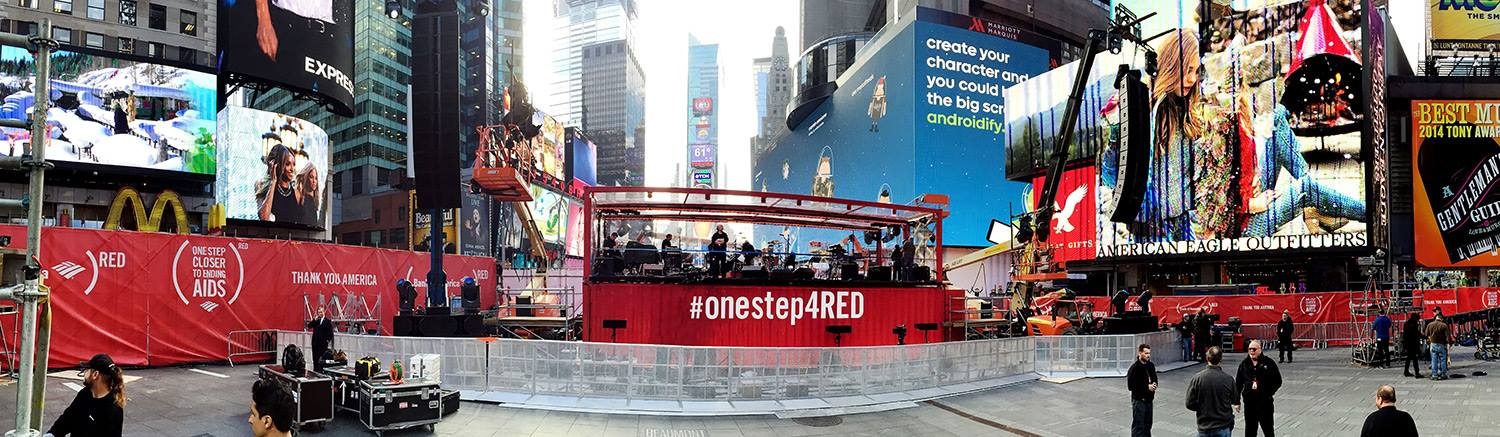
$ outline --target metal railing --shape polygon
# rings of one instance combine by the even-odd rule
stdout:
[[[1170,331],[1145,334],[1104,336],[1028,337],[896,346],[828,348],[772,348],[704,347],[547,341],[541,340],[389,337],[336,335],[335,348],[343,350],[352,358],[374,356],[385,365],[423,352],[442,355],[441,383],[447,388],[482,392],[637,400],[728,401],[811,399],[918,392],[965,384],[980,384],[1026,375],[1123,376],[1134,358],[1135,347],[1143,342],[1165,351],[1177,347],[1176,335]],[[279,344],[310,345],[310,333],[282,331],[277,335]],[[1179,361],[1175,353],[1161,353],[1158,365]]]
[[[1314,323],[1295,324],[1293,331],[1293,342],[1300,347],[1319,348],[1325,348],[1331,345],[1338,346],[1345,346],[1359,342],[1362,332],[1372,329],[1368,325],[1354,322]],[[1264,347],[1269,350],[1276,349],[1278,342],[1275,324],[1248,324],[1243,326],[1241,332],[1246,341],[1255,340],[1261,340]]]
[[[257,356],[264,360],[266,359],[279,358],[278,345],[283,344],[279,339],[278,330],[248,330],[244,331],[231,331],[227,337],[227,359],[230,365],[235,366],[235,357],[248,357]]]

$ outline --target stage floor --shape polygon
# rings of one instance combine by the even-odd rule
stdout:
[[[788,420],[772,416],[687,418],[533,411],[465,401],[459,412],[438,424],[436,436],[728,436],[732,437],[833,436],[910,436],[1041,435],[1045,436],[1128,435],[1130,407],[1122,378],[1101,378],[1058,384],[1038,381],[918,404],[910,408],[883,412]],[[1347,348],[1298,352],[1297,362],[1281,366],[1286,383],[1277,397],[1276,422],[1279,435],[1357,435],[1365,416],[1373,410],[1372,395],[1377,385],[1389,383],[1397,387],[1400,408],[1413,414],[1422,435],[1494,435],[1497,422],[1492,413],[1500,401],[1490,395],[1500,389],[1500,376],[1474,377],[1438,382],[1400,377],[1400,369],[1363,369],[1347,366]],[[128,370],[127,374],[144,377],[126,386],[132,402],[126,408],[125,436],[248,436],[247,405],[255,365]],[[1185,384],[1203,366],[1198,365],[1161,374],[1162,388],[1154,405],[1157,435],[1189,435],[1194,427],[1193,415],[1182,407]],[[48,397],[45,422],[49,426],[75,394],[65,379],[49,378],[46,382]],[[1500,372],[1500,363],[1473,361],[1473,348],[1455,348],[1453,373]],[[317,436],[370,436],[350,415],[343,415]],[[15,384],[0,385],[0,429],[13,429]],[[1045,399],[1046,415],[1016,406],[1037,404],[1036,399]],[[386,433],[392,436],[432,435],[421,430]],[[1225,360],[1237,364],[1245,355],[1231,353]],[[1236,435],[1242,433],[1243,420],[1236,423]]]

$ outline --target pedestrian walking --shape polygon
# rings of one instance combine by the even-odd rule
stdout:
[[[48,436],[121,436],[123,428],[124,408],[128,400],[126,395],[122,370],[115,365],[111,357],[105,354],[97,354],[90,359],[79,374],[83,379],[84,386],[78,392],[73,400],[47,431]]]
[[[1403,374],[1408,377],[1423,378],[1420,373],[1421,341],[1424,336],[1421,323],[1418,314],[1412,312],[1404,324],[1402,336],[1402,348],[1404,355]]]
[[[1194,352],[1194,348],[1192,334],[1194,323],[1192,314],[1186,314],[1176,327],[1180,338],[1184,362],[1193,361],[1195,357]]]
[[[1158,387],[1158,379],[1155,367],[1151,360],[1151,349],[1149,344],[1140,344],[1138,348],[1137,360],[1132,364],[1127,373],[1127,385],[1131,394],[1132,414],[1131,437],[1150,437],[1153,419],[1153,407],[1154,395]]]
[[[1372,328],[1376,341],[1374,355],[1371,365],[1377,368],[1384,368],[1389,366],[1390,354],[1389,350],[1390,340],[1390,334],[1392,322],[1386,314],[1386,310],[1382,308],[1372,324]]]
[[[1293,361],[1293,353],[1295,346],[1293,342],[1294,324],[1289,311],[1284,310],[1281,321],[1277,322],[1277,330],[1279,357],[1279,361],[1289,363]]]
[[[1201,310],[1195,318],[1194,332],[1194,336],[1193,340],[1195,351],[1199,361],[1206,361],[1206,350],[1210,345],[1211,331],[1213,323],[1206,310]]]
[[[1424,331],[1429,343],[1431,357],[1431,380],[1448,380],[1448,367],[1447,363],[1448,347],[1451,336],[1451,330],[1441,314],[1437,314],[1432,322],[1428,324]]]
[[[1363,426],[1360,437],[1418,437],[1418,431],[1411,415],[1396,408],[1396,391],[1391,385],[1381,385],[1375,395],[1375,402],[1377,410],[1368,415]]]
[[[1223,355],[1219,347],[1213,346],[1204,351],[1208,365],[1189,381],[1186,393],[1186,408],[1196,413],[1198,433],[1199,437],[1230,437],[1233,429],[1235,411],[1239,409],[1240,403],[1234,379],[1225,373],[1220,365]]]
[[[1239,366],[1236,378],[1236,387],[1243,399],[1247,437],[1256,437],[1258,425],[1267,437],[1274,437],[1274,426],[1273,422],[1274,406],[1273,396],[1282,384],[1282,379],[1275,361],[1262,356],[1261,343],[1257,340],[1250,342],[1247,348],[1248,356]]]

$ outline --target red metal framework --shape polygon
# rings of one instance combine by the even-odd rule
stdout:
[[[946,211],[939,203],[925,203],[936,207],[895,204],[794,194],[715,189],[660,187],[588,187],[584,193],[584,259],[591,261],[598,232],[596,224],[612,221],[647,220],[667,220],[781,225],[867,231],[899,226],[907,236],[912,228],[932,223],[934,230],[935,276],[943,279],[941,224]],[[585,262],[585,279],[592,276],[592,262]]]

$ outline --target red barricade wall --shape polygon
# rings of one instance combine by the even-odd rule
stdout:
[[[834,347],[834,336],[825,330],[830,325],[851,325],[852,333],[843,335],[841,341],[843,346],[894,345],[897,341],[891,330],[904,323],[908,329],[907,344],[923,343],[923,334],[914,326],[919,323],[943,323],[946,319],[948,297],[959,295],[957,291],[933,287],[884,288],[843,286],[836,288],[800,286],[759,286],[684,284],[622,284],[585,284],[584,309],[587,324],[584,331],[585,341],[611,342],[611,331],[602,327],[603,320],[626,320],[627,328],[618,330],[615,342],[626,343],[713,346],[797,347]],[[930,342],[943,341],[942,328],[929,334]],[[729,309],[724,306],[726,298],[732,302]],[[801,311],[795,311],[793,305],[800,305]],[[809,308],[812,298],[818,301]]]
[[[1214,314],[1220,314],[1222,323],[1230,317],[1238,317],[1246,324],[1267,324],[1279,322],[1283,310],[1290,310],[1294,320],[1299,323],[1326,323],[1349,322],[1353,320],[1350,308],[1352,296],[1358,296],[1359,292],[1325,292],[1293,294],[1209,296],[1158,296],[1151,300],[1152,313],[1161,318],[1162,323],[1178,323],[1184,314],[1193,314],[1205,309]],[[1446,315],[1500,307],[1500,288],[1471,288],[1416,290],[1414,294],[1421,297],[1426,308],[1424,317],[1432,317],[1435,308],[1441,308]],[[1077,299],[1093,302],[1096,314],[1102,316],[1109,312],[1109,298],[1100,296],[1085,296]],[[1053,298],[1037,299],[1037,304],[1044,313],[1050,309]],[[1128,309],[1139,310],[1135,296],[1128,300]]]
[[[41,264],[46,269],[54,313],[49,367],[71,367],[99,352],[108,353],[120,364],[157,366],[226,359],[228,333],[239,330],[280,329],[299,330],[304,314],[303,295],[316,305],[318,295],[343,297],[351,291],[373,304],[380,297],[384,334],[390,334],[391,318],[399,310],[394,281],[409,278],[425,297],[429,259],[426,253],[316,243],[69,228],[48,228],[43,232]],[[464,276],[474,276],[480,285],[483,307],[494,305],[495,276],[493,259],[448,255],[444,261],[451,295],[458,295],[458,284]],[[0,235],[13,235],[12,246],[24,246],[24,227],[0,225]],[[19,318],[14,315],[0,319],[10,332]]]

